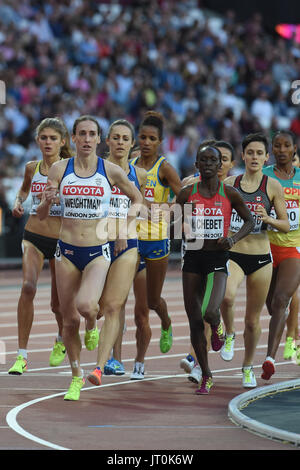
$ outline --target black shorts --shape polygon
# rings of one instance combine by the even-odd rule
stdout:
[[[249,275],[265,266],[270,263],[272,263],[272,257],[271,253],[259,255],[252,255],[235,252],[229,251],[229,259],[233,261],[238,264],[243,271],[244,271],[245,275]]]
[[[228,264],[229,256],[228,251],[215,251],[193,250],[187,250],[183,257],[183,264],[182,271],[187,272],[199,274],[206,275],[212,272],[223,272],[228,274]]]
[[[58,240],[53,238],[47,237],[30,232],[26,230],[24,230],[23,240],[26,240],[33,244],[37,249],[43,253],[45,259],[53,259],[56,249],[57,242]]]

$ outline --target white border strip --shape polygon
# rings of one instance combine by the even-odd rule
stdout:
[[[228,416],[234,423],[248,430],[261,435],[270,439],[274,439],[285,442],[292,443],[297,446],[300,446],[300,434],[290,432],[271,426],[264,424],[245,415],[240,410],[248,401],[263,398],[267,393],[288,389],[292,390],[293,389],[300,386],[300,379],[296,379],[278,383],[268,386],[257,388],[239,395],[230,401],[228,408]]]
[[[23,409],[42,401],[45,400],[57,397],[58,396],[63,395],[67,392],[55,394],[52,395],[36,399],[22,404],[16,407],[9,411],[10,412],[6,415],[6,419],[8,426],[23,437],[42,445],[57,450],[70,450],[65,448],[44,440],[28,432],[19,425],[17,421],[17,416]]]
[[[12,430],[19,434],[23,437],[28,439],[36,443],[44,446],[49,447],[55,450],[72,450],[55,444],[51,442],[44,440],[28,432],[18,424],[17,419],[17,415],[24,409],[30,406],[40,402],[54,398],[60,396],[65,395],[66,391],[59,393],[38,398],[22,404],[10,410],[6,416],[7,423]],[[86,388],[82,388],[81,393],[95,389],[100,389],[119,385],[132,384],[138,383],[141,381],[135,381],[129,380],[127,381],[117,382],[101,385],[101,387],[97,386],[93,386]],[[142,382],[159,380],[163,379],[181,377],[185,377],[187,374],[177,374],[173,375],[162,375],[158,377],[144,378]]]

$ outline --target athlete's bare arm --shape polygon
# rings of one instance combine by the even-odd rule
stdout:
[[[30,191],[31,185],[32,180],[37,163],[36,161],[31,161],[26,164],[25,169],[24,178],[21,187],[18,192],[16,197],[12,211],[12,215],[17,218],[21,218],[24,213],[23,203],[27,198]]]

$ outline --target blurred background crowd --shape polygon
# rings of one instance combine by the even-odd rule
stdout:
[[[160,111],[165,116],[165,133],[162,151],[182,177],[193,172],[196,149],[201,141],[211,137],[229,141],[235,147],[237,156],[236,172],[241,172],[240,147],[242,137],[250,132],[263,131],[271,138],[276,129],[293,129],[300,148],[300,108],[292,102],[292,82],[300,78],[300,44],[293,39],[287,40],[266,30],[262,15],[257,12],[241,23],[232,9],[221,15],[205,8],[200,0],[166,0],[105,2],[78,0],[3,0],[0,5],[0,77],[6,85],[6,105],[0,105],[0,208],[10,208],[22,179],[26,161],[41,158],[35,142],[35,129],[41,119],[48,116],[62,116],[70,131],[75,118],[82,114],[92,114],[97,117],[105,135],[111,122],[123,117],[132,122],[137,130],[145,110],[152,109]],[[102,143],[99,154],[106,150]]]

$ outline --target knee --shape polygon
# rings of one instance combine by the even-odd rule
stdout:
[[[80,327],[80,318],[78,314],[74,313],[73,315],[68,315],[68,316],[63,318],[63,330],[64,332],[68,331],[70,333],[76,333],[79,331]]]
[[[231,293],[229,293],[225,295],[223,300],[222,303],[222,310],[228,310],[233,308],[234,304],[234,297],[229,294]]]
[[[212,325],[216,325],[220,320],[220,314],[218,309],[217,311],[215,310],[207,309],[204,314],[203,319],[208,323]]]
[[[284,310],[284,313],[287,317],[288,313],[289,312],[287,312],[290,299],[289,295],[282,292],[279,293],[274,295],[271,302],[271,310],[272,314],[273,314],[279,311]]]
[[[155,311],[159,308],[160,304],[160,297],[159,299],[151,298],[149,299],[148,300],[148,308]]]
[[[104,309],[104,314],[105,316],[109,316],[111,317],[119,315],[121,311],[122,305],[121,303],[117,302],[111,302],[107,304]]]
[[[80,301],[76,303],[76,307],[80,315],[84,317],[84,318],[88,318],[92,316],[96,316],[99,310],[99,306],[97,302],[95,302],[92,300],[83,300],[85,301]]]
[[[141,307],[140,308],[136,306],[135,311],[135,323],[137,328],[142,329],[149,326],[150,325],[149,320],[149,310],[145,306]]]
[[[258,329],[260,329],[260,323],[259,319],[245,319],[245,328],[248,332],[253,333],[257,332]]]
[[[31,281],[24,281],[23,283],[22,290],[22,294],[33,299],[36,293],[36,290],[37,288],[35,283]]]
[[[204,322],[202,318],[197,318],[189,321],[190,326],[190,330],[191,334],[192,335],[199,332],[204,332]]]
[[[60,315],[61,311],[60,313],[59,303],[56,301],[51,301],[51,308],[52,312],[56,315]]]

